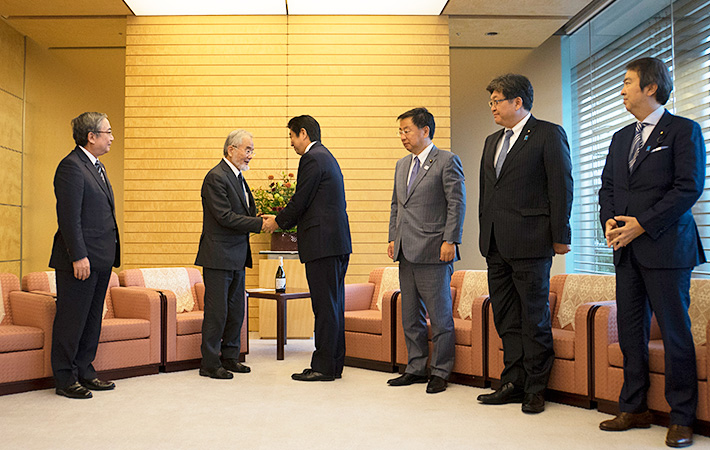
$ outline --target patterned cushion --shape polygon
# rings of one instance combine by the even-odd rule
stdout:
[[[575,332],[571,330],[565,330],[554,328],[552,328],[553,338],[553,347],[556,359],[557,358],[569,360],[574,360],[575,350],[574,352],[575,338]]]
[[[132,319],[110,318],[103,320],[99,342],[104,342],[123,341],[148,338],[150,335],[150,321],[141,319]]]
[[[487,271],[482,271],[466,270],[464,276],[461,288],[459,304],[457,310],[459,318],[466,319],[471,318],[471,310],[473,302],[476,298],[488,294]]]
[[[697,347],[706,343],[706,329],[707,325],[710,320],[710,280],[704,279],[691,279],[690,294],[691,301],[688,311],[691,322],[691,331],[693,335],[694,342]]]
[[[195,302],[192,292],[192,287],[187,269],[183,267],[177,268],[156,268],[140,269],[144,281],[145,287],[158,290],[169,290],[175,293],[177,305],[177,313],[194,310]]]
[[[183,313],[177,315],[177,336],[201,333],[204,314],[203,311],[197,310]]]
[[[664,348],[662,340],[658,339],[649,341],[649,369],[651,373],[665,374],[665,359]],[[706,361],[707,355],[707,349],[703,346],[696,346],[695,350],[696,354],[696,363],[699,380],[707,380],[707,365]],[[609,346],[608,353],[608,357],[610,366],[621,368],[623,367],[623,355],[617,342]]]
[[[20,285],[18,279],[13,273],[0,273],[0,325],[9,325],[13,323],[11,310],[9,300],[9,294],[11,291],[20,290]]]
[[[571,274],[566,277],[560,305],[557,316],[560,323],[560,328],[564,328],[570,324],[574,330],[575,314],[578,306],[584,303],[592,302],[613,300],[616,298],[615,291],[615,276],[611,275],[589,275]]]
[[[454,323],[455,341],[456,345],[471,346],[471,335],[472,321],[470,320],[458,318],[454,318]]]
[[[11,352],[41,349],[44,343],[44,332],[39,328],[23,326],[9,325],[2,325],[0,328],[0,352]]]

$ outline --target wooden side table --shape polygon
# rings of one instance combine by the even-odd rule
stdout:
[[[284,347],[286,343],[287,329],[286,313],[288,300],[301,299],[310,297],[310,291],[299,289],[287,289],[285,293],[279,293],[272,289],[247,289],[248,296],[254,298],[275,300],[277,304],[277,360],[284,360]]]

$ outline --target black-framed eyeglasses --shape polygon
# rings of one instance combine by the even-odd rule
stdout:
[[[511,100],[511,99],[506,98],[504,99],[492,100],[488,102],[489,107],[497,106],[500,103],[504,101]]]
[[[93,133],[98,134],[104,133],[109,134],[113,135],[112,134],[112,130],[108,129],[110,130],[102,131],[93,131]]]

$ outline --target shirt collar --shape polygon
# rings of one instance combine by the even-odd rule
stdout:
[[[241,171],[233,164],[226,158],[223,157],[223,160],[226,162],[237,178],[239,178],[239,176],[241,173]]]
[[[95,165],[98,158],[97,158],[82,146],[79,146],[80,148],[86,155],[90,160],[93,166],[94,165]]]
[[[529,113],[521,120],[515,125],[511,128],[512,131],[515,136],[519,135],[522,130],[527,122],[531,116],[531,112],[527,112]]]
[[[654,111],[650,114],[641,122],[645,124],[645,125],[649,125],[653,126],[657,125],[663,115],[665,111],[665,109],[663,105],[660,106]]]
[[[319,141],[314,141],[310,143],[306,148],[304,152],[304,154],[308,152],[312,146],[318,142]]]
[[[423,165],[432,149],[434,145],[435,144],[431,143],[418,155],[415,155],[416,158],[419,158],[421,166],[422,165]],[[414,162],[414,160],[411,161]]]

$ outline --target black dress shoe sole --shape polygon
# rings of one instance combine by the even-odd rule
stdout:
[[[426,393],[429,394],[434,394],[438,393],[443,392],[447,389],[447,386],[442,386],[444,387],[436,387],[438,388],[431,389],[428,387],[427,386]]]
[[[312,382],[317,381],[334,381],[335,377],[331,376],[319,375],[316,376],[308,375],[295,374],[291,376],[293,380],[298,381]]]
[[[544,405],[540,407],[535,407],[528,405],[523,405],[521,409],[523,413],[530,414],[538,414],[544,411],[545,408]]]
[[[409,386],[415,384],[423,384],[428,382],[428,377],[424,376],[413,376],[414,378],[410,378],[410,380],[404,381],[400,379],[401,377],[389,380],[387,383],[389,386],[393,386],[397,387],[402,386]]]
[[[491,400],[480,395],[477,399],[480,403],[488,405],[499,405],[517,403],[522,403],[524,399],[524,394],[519,395],[514,395],[503,399],[499,399]],[[489,395],[488,393],[484,395]]]

